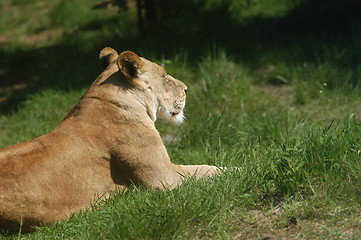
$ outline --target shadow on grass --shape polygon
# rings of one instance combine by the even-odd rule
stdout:
[[[0,87],[4,88],[18,84],[26,84],[26,88],[10,92],[4,101],[0,101],[0,111],[10,113],[17,109],[20,103],[30,95],[46,88],[55,88],[64,90],[77,89],[90,85],[101,71],[97,58],[99,51],[106,46],[110,46],[119,51],[132,50],[149,59],[166,58],[171,58],[180,53],[184,53],[188,57],[189,65],[195,64],[206,54],[213,49],[224,49],[238,61],[241,61],[252,69],[256,69],[263,65],[275,64],[279,62],[294,65],[302,64],[308,62],[319,64],[327,61],[340,68],[347,67],[357,67],[360,62],[361,45],[358,41],[361,37],[361,4],[356,1],[335,1],[310,1],[297,7],[282,17],[278,18],[257,17],[246,19],[237,19],[229,13],[229,7],[226,3],[207,10],[202,9],[191,1],[168,1],[168,5],[163,7],[168,8],[162,16],[162,23],[145,31],[141,34],[136,30],[137,26],[136,20],[124,19],[118,16],[102,21],[88,23],[71,34],[64,36],[57,45],[38,49],[0,49],[0,65],[4,71],[0,72]],[[128,25],[124,28],[124,21],[129,21]]]

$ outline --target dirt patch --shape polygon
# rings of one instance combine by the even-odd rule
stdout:
[[[49,29],[42,31],[39,33],[29,35],[25,36],[21,36],[20,39],[21,42],[27,44],[33,44],[47,42],[55,39],[59,37],[63,34],[64,31],[61,29]]]
[[[33,45],[42,43],[46,43],[53,40],[58,38],[59,37],[64,33],[64,29],[47,29],[41,31],[37,33],[21,35],[20,37],[13,36],[12,34],[6,32],[1,34],[0,39],[0,44],[8,44],[12,42],[19,42],[23,44]]]
[[[279,208],[268,211],[256,210],[252,210],[247,212],[246,217],[240,219],[239,226],[240,224],[240,229],[244,229],[242,231],[234,235],[233,240],[250,239],[259,239],[268,240],[296,238],[299,234],[300,230],[300,225],[298,224],[298,220],[294,217],[282,218],[283,211]]]
[[[251,210],[244,213],[234,223],[240,231],[236,232],[232,239],[236,240],[251,239],[274,240],[279,239],[357,239],[361,236],[361,215],[356,212],[361,209],[357,209],[355,214],[339,219],[326,217],[322,219],[315,218],[311,219],[299,219],[295,216],[291,216],[280,207],[276,207],[275,209],[266,211],[264,210]]]

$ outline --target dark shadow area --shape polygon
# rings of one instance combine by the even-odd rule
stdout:
[[[122,164],[122,162],[112,158],[110,161],[110,168],[111,176],[115,184],[129,188],[131,186],[135,184],[136,185],[141,185],[141,183],[137,181],[135,181],[136,177],[132,174],[133,170],[128,166],[126,164]]]
[[[4,89],[9,88],[10,93],[0,93],[6,96],[6,100],[0,101],[0,111],[7,113],[14,111],[27,96],[45,88],[55,88],[64,90],[79,89],[90,85],[102,70],[97,58],[100,51],[103,47],[110,46],[120,52],[124,50],[131,50],[151,60],[158,58],[167,58],[171,59],[179,53],[184,53],[188,58],[188,62],[190,66],[194,65],[203,57],[214,49],[223,49],[237,61],[241,61],[252,69],[256,69],[263,65],[271,64],[275,60],[294,65],[301,64],[308,62],[319,64],[323,62],[325,58],[337,67],[357,68],[360,63],[361,41],[361,2],[353,0],[322,0],[306,1],[299,5],[282,17],[278,18],[272,18],[261,16],[244,19],[238,19],[230,13],[229,3],[227,1],[210,8],[204,8],[201,1],[197,4],[191,0],[179,1],[174,0],[164,1],[157,1],[158,17],[157,25],[146,25],[141,33],[137,30],[138,26],[136,19],[128,20],[127,29],[118,29],[124,20],[120,15],[106,20],[89,23],[66,35],[54,46],[34,50],[16,49],[11,51],[0,48],[0,67],[6,71],[0,72],[0,87]],[[82,38],[77,36],[83,32],[101,30],[114,28],[114,34],[108,34],[104,37]],[[14,91],[11,87],[17,84],[22,84],[27,87]]]

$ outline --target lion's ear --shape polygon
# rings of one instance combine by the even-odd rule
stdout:
[[[127,77],[128,79],[129,80],[138,76],[143,65],[143,63],[140,57],[136,54],[130,51],[124,51],[119,55],[117,63],[120,71],[121,71],[123,75]]]
[[[100,63],[104,71],[107,67],[108,67],[110,63],[114,61],[118,56],[118,53],[113,49],[109,47],[105,47],[107,48],[103,48],[100,53],[99,56]]]

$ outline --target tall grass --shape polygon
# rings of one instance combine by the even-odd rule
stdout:
[[[154,39],[149,35],[138,38],[134,12],[124,12],[116,16],[98,14],[82,1],[75,4],[53,1],[54,22],[59,28],[70,29],[74,26],[83,30],[71,32],[57,39],[58,44],[45,49],[19,44],[11,44],[0,48],[0,52],[6,59],[0,69],[0,76],[21,69],[31,86],[23,92],[10,91],[8,100],[1,103],[0,128],[0,145],[4,146],[38,136],[53,129],[73,106],[100,71],[97,67],[97,54],[102,47],[109,45],[119,50],[130,49],[153,61],[165,66],[170,74],[186,83],[189,88],[186,111],[187,120],[183,126],[175,128],[161,122],[157,123],[160,133],[172,136],[172,141],[165,143],[172,161],[179,164],[209,164],[239,168],[229,170],[213,178],[197,181],[191,179],[181,187],[171,191],[149,191],[141,187],[133,187],[126,193],[115,193],[109,200],[100,200],[92,208],[52,227],[39,227],[35,233],[19,236],[23,239],[206,239],[257,238],[359,238],[361,192],[360,136],[360,68],[353,63],[356,53],[351,49],[357,49],[360,24],[355,20],[347,36],[334,40],[321,36],[317,39],[313,35],[297,40],[297,34],[289,36],[285,33],[271,39],[268,46],[260,36],[278,30],[276,22],[293,18],[282,11],[267,10],[262,19],[252,19],[263,9],[255,7],[243,16],[247,19],[239,27],[251,34],[225,41],[220,37],[213,43],[188,45],[177,39],[159,37]],[[15,239],[19,235],[3,234],[0,238]],[[284,9],[293,9],[289,1],[283,5]],[[278,16],[268,23],[265,16]],[[94,25],[98,20],[104,26]],[[235,5],[232,13],[238,12]]]

